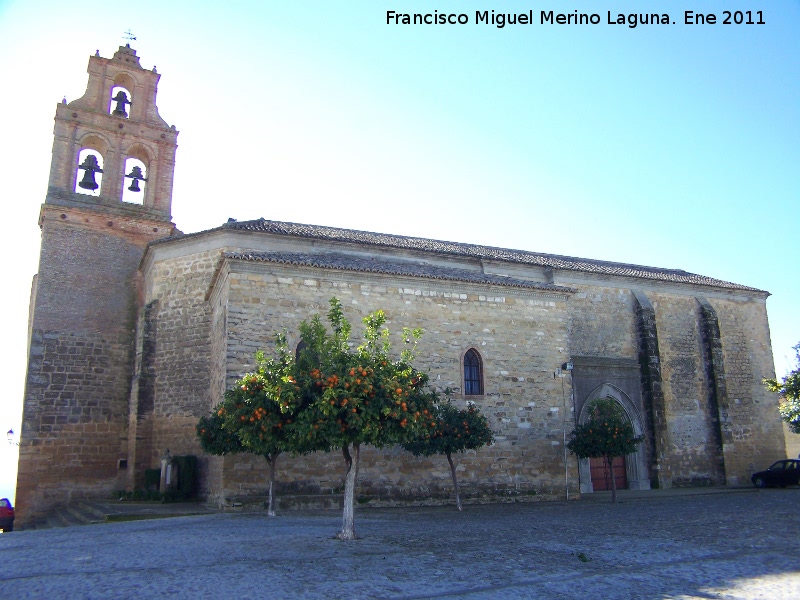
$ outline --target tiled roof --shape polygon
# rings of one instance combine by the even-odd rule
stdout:
[[[231,221],[222,226],[223,229],[241,230],[315,239],[350,243],[368,246],[413,250],[538,266],[562,270],[569,270],[604,275],[632,277],[658,281],[704,285],[730,289],[762,292],[758,289],[687,272],[682,270],[660,268],[515,250],[494,247],[353,230],[266,220],[262,219],[239,222]]]
[[[419,263],[392,261],[385,259],[369,258],[337,253],[313,253],[267,252],[233,252],[225,254],[226,258],[249,261],[266,262],[307,266],[328,269],[388,274],[421,278],[467,282],[565,293],[575,291],[566,287],[459,269]]]

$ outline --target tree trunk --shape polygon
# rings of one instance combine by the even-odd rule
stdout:
[[[616,492],[616,486],[615,475],[613,469],[613,457],[606,456],[606,461],[611,480],[610,481],[611,485],[612,497],[612,503],[617,503]]]
[[[462,505],[460,499],[459,486],[458,484],[455,466],[451,456],[451,452],[446,452],[446,456],[449,463],[455,492],[455,497],[458,511],[462,511]]]
[[[354,444],[353,447],[355,457],[351,457],[348,449],[348,445],[343,446],[342,451],[348,468],[346,474],[344,500],[342,529],[337,538],[343,540],[352,540],[356,539],[354,524],[355,490],[359,464],[360,448],[359,444]]]
[[[268,502],[267,513],[270,518],[275,516],[273,496],[273,487],[276,475],[276,464],[278,453],[274,453],[276,454],[268,455],[265,457],[269,466]]]

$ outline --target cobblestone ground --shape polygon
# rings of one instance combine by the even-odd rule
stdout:
[[[341,519],[337,512],[287,513],[273,519],[253,514],[219,514],[0,534],[0,598],[355,598],[374,599],[461,598],[473,599],[540,598],[576,599],[657,598],[800,598],[800,575],[797,558],[800,547],[799,489],[794,488],[697,495],[669,495],[657,491],[645,499],[628,498],[616,506],[598,500],[469,506],[460,514],[452,507],[396,509],[358,508],[355,521],[360,540],[345,543],[333,539]]]

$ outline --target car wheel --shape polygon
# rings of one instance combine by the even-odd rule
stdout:
[[[756,477],[753,482],[756,487],[759,488],[766,488],[766,481],[761,477]]]

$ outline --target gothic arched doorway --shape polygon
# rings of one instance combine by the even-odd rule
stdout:
[[[645,444],[638,444],[636,452],[624,457],[618,457],[613,464],[617,489],[650,489],[650,482],[645,457]],[[610,398],[618,402],[633,428],[635,435],[641,436],[644,430],[641,415],[627,394],[617,387],[607,382],[594,389],[586,398],[581,409],[578,421],[582,425],[588,418],[588,407],[594,399]],[[579,459],[580,486],[581,493],[589,493],[611,489],[611,483],[607,473],[605,459]]]

